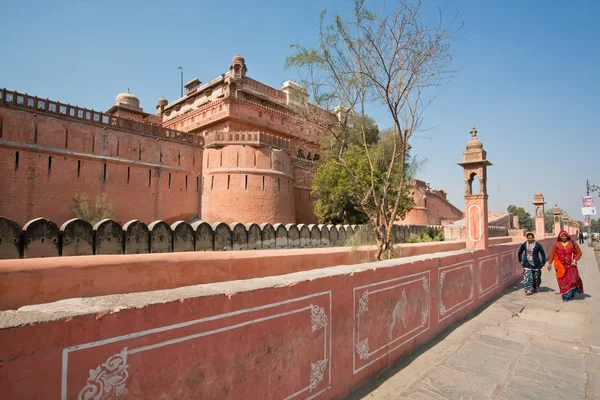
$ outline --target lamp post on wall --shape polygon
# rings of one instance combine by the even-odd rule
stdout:
[[[586,190],[587,196],[590,196],[590,192],[595,192],[600,191],[600,187],[596,185],[592,184],[592,185],[589,184],[589,180],[586,180]],[[591,232],[591,215],[588,219],[587,233],[588,239],[588,246],[591,247],[593,246],[593,242]]]
[[[183,97],[183,68],[180,66],[177,68],[181,71],[180,76],[180,82],[181,84],[180,88],[181,92],[181,97]]]

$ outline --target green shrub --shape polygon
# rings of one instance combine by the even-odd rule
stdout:
[[[111,219],[113,216],[113,208],[112,203],[106,203],[106,194],[102,193],[96,197],[94,206],[90,207],[87,196],[86,194],[78,194],[72,198],[75,203],[73,211],[75,217],[86,221],[93,225],[104,219]]]
[[[435,228],[429,228],[424,232],[419,235],[411,234],[409,238],[404,241],[407,243],[419,243],[437,241],[444,241],[444,235],[442,230]]]

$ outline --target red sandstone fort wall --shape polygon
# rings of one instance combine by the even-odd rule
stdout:
[[[318,219],[314,213],[314,199],[312,196],[312,189],[313,173],[311,170],[300,168],[299,166],[295,166],[294,170],[295,184],[294,190],[295,202],[295,213],[297,222],[307,224],[314,223],[318,223]],[[300,160],[301,163],[304,160]]]
[[[400,223],[410,225],[441,225],[446,221],[455,221],[463,218],[463,213],[440,194],[426,189],[425,182],[416,180],[416,185],[413,189],[413,197],[415,202],[415,206]]]
[[[29,111],[13,110],[0,106],[0,213],[22,224],[31,219],[43,216],[60,223],[72,218],[73,196],[80,194],[86,194],[92,205],[99,193],[105,193],[107,202],[113,203],[114,219],[122,223],[130,219],[132,215],[146,223],[161,219],[171,222],[180,219],[186,219],[200,213],[200,181],[202,149],[188,144],[109,129],[64,118],[39,115]]]

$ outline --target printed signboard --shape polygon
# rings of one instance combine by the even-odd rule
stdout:
[[[584,196],[582,197],[583,201],[583,207],[594,207],[593,197],[591,196]]]
[[[585,216],[584,221],[584,226],[590,226],[590,220],[589,222],[590,217],[589,216]]]
[[[582,215],[587,216],[592,215],[596,215],[596,208],[594,207],[583,207],[582,210]]]

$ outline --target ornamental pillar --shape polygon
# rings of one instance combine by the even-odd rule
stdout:
[[[553,232],[557,237],[561,230],[560,212],[560,209],[555,203],[555,207],[553,208],[554,228]]]
[[[545,204],[543,195],[538,191],[535,195],[533,205],[534,205],[535,225],[535,232],[536,238],[542,239],[545,238],[545,219],[544,215],[545,209]]]
[[[463,153],[463,162],[457,164],[464,168],[465,194],[464,193],[465,202],[466,242],[466,249],[488,249],[489,245],[488,222],[488,196],[486,188],[487,174],[487,166],[493,165],[486,158],[487,153],[483,148],[483,144],[477,137],[477,131],[474,125],[471,131],[471,138],[467,144],[466,149]]]

